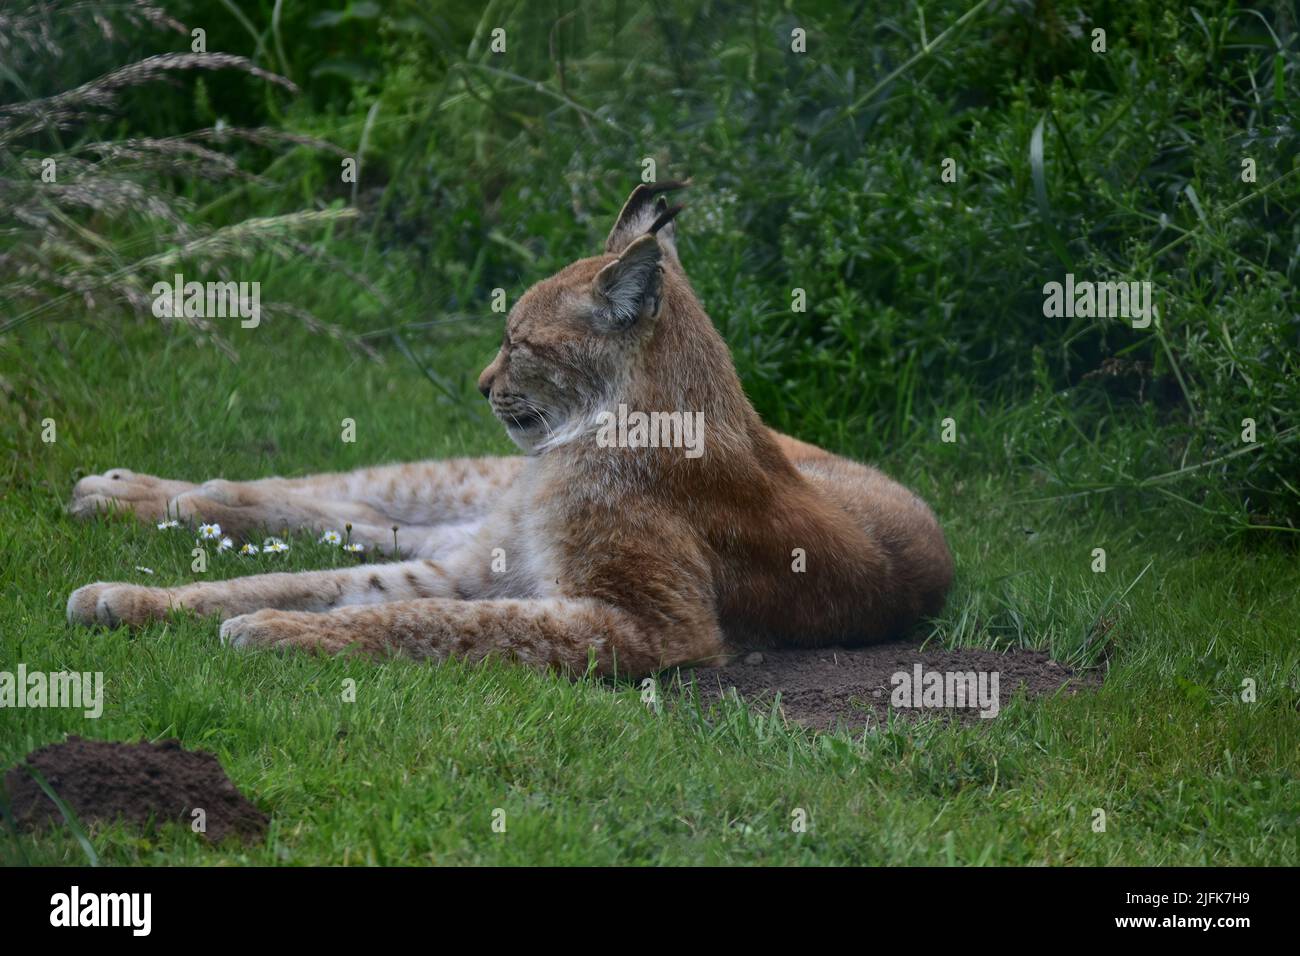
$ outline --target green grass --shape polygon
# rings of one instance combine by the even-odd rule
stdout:
[[[1013,705],[975,728],[924,722],[863,734],[814,735],[728,701],[711,714],[688,706],[649,709],[634,686],[567,680],[501,664],[477,667],[234,653],[219,646],[215,623],[180,616],[132,634],[69,627],[62,608],[71,589],[97,579],[162,584],[190,581],[190,537],[121,518],[78,525],[61,512],[76,477],[115,466],[188,479],[303,473],[391,460],[506,451],[506,443],[468,384],[491,352],[496,326],[434,337],[426,355],[465,401],[447,400],[395,351],[382,366],[283,322],[232,335],[242,353],[238,365],[150,322],[128,324],[117,339],[73,326],[30,330],[0,346],[0,377],[17,381],[37,361],[42,390],[0,428],[5,493],[0,501],[0,658],[6,667],[104,672],[105,714],[94,722],[71,710],[0,710],[0,765],[69,733],[112,740],[179,737],[186,747],[214,751],[238,786],[273,820],[264,845],[210,847],[181,827],[151,835],[93,826],[89,835],[103,864],[345,863],[1293,864],[1300,849],[1300,694],[1296,632],[1300,603],[1296,557],[1278,544],[1245,537],[1227,546],[1152,507],[1125,507],[1112,497],[1052,502],[1036,469],[1009,470],[935,438],[879,462],[934,502],[958,556],[958,584],[933,639],[950,645],[1047,647],[1060,659],[1111,669],[1099,692]],[[83,864],[86,854],[66,827],[35,836],[0,835],[0,861]],[[212,556],[211,576],[329,566],[340,553],[297,537],[284,558]],[[971,444],[997,446],[1001,419],[965,411]],[[58,442],[40,443],[40,418],[56,418]],[[357,444],[340,443],[341,418],[357,419]],[[1107,548],[1108,572],[1090,571],[1092,548]],[[1237,699],[1244,678],[1257,682],[1257,703]],[[808,811],[808,832],[791,832],[794,808]],[[1093,808],[1106,811],[1106,832],[1093,832]],[[495,808],[506,810],[506,833],[491,828]],[[342,701],[347,678],[356,680],[356,703]]]
[[[213,751],[273,823],[265,846],[210,848],[181,828],[156,837],[92,827],[93,848],[104,863],[1293,863],[1300,854],[1300,599],[1296,278],[1300,275],[1296,23],[1281,7],[1143,0],[1001,4],[888,0],[869,10],[835,3],[490,5],[385,0],[336,23],[303,6],[253,0],[231,19],[226,0],[178,0],[176,12],[210,28],[209,45],[293,76],[301,97],[227,70],[131,90],[117,113],[73,127],[33,129],[0,149],[0,259],[10,267],[0,286],[0,667],[103,671],[108,684],[102,720],[63,710],[0,710],[0,764],[70,733],[121,740],[169,737]],[[77,477],[116,466],[187,479],[297,474],[417,458],[511,451],[472,385],[501,331],[487,304],[596,249],[647,155],[662,178],[694,176],[679,223],[682,260],[767,422],[852,457],[872,459],[934,503],[958,557],[958,582],[932,639],[948,646],[1033,647],[1108,675],[1097,693],[1013,705],[975,728],[920,722],[868,734],[813,735],[728,701],[709,714],[691,705],[646,708],[635,686],[559,679],[497,664],[478,668],[235,654],[219,647],[215,622],[179,617],[132,634],[69,628],[62,614],[69,591],[93,580],[190,581],[190,537],[121,519],[74,525],[61,510]],[[181,242],[171,220],[147,203],[83,205],[127,183],[170,203],[193,229],[236,231],[175,267],[211,279],[218,259],[232,275],[381,349],[381,365],[289,319],[219,329],[241,357],[118,305],[159,278],[152,258]],[[110,44],[88,18],[50,15],[53,43],[16,41],[0,104],[51,96],[176,42],[170,34],[122,23]],[[77,163],[84,145],[220,126],[319,134],[366,160],[355,198],[332,153],[208,139],[259,181],[207,180],[175,164]],[[1043,317],[1041,288],[1070,270],[1088,279],[1152,279],[1164,309],[1153,327]],[[213,556],[209,576],[329,566],[341,552],[296,537],[287,556]],[[85,862],[77,837],[62,829],[38,836],[0,835],[3,862]],[[355,203],[358,217],[291,233],[327,257],[314,264],[268,217]],[[49,190],[31,171],[55,156],[63,185],[84,180],[100,190]],[[499,20],[511,36],[508,56],[487,52],[484,33]],[[789,51],[791,27],[807,28],[808,55]],[[1108,52],[1091,52],[1091,26],[1107,28]],[[341,419],[356,420],[357,443],[340,442]],[[940,442],[940,420],[952,417],[959,441]],[[955,184],[938,176],[943,157],[957,160]],[[808,832],[791,832],[793,809],[808,812]],[[58,442],[39,440],[44,418],[56,420]],[[1242,442],[1243,419],[1257,421],[1258,443]],[[375,330],[399,328],[411,355]],[[1107,572],[1092,573],[1093,549],[1106,549]]]

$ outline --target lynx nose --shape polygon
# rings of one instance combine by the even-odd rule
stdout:
[[[477,384],[478,391],[482,394],[484,398],[489,398],[492,385],[492,379],[487,377],[481,377]]]

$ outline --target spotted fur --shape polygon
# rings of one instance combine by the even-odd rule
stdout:
[[[271,574],[161,588],[101,582],[76,590],[67,603],[70,621],[111,626],[141,624],[179,608],[222,618],[222,641],[236,647],[274,647],[472,659],[498,656],[549,669],[645,674],[678,664],[716,660],[741,647],[859,644],[898,635],[941,608],[952,577],[952,560],[938,522],[922,500],[878,471],[765,428],[743,392],[726,346],[700,305],[672,246],[671,216],[657,192],[639,188],[627,202],[602,255],[577,262],[525,292],[509,314],[502,346],[478,383],[523,457],[428,461],[292,479],[188,484],[117,469],[78,482],[70,510],[81,517],[119,506],[144,518],[216,521],[228,532],[338,529],[350,522],[354,541],[391,551],[395,524],[400,561],[296,574]],[[596,439],[601,416],[622,405],[646,411],[703,413],[703,454],[692,459],[676,448],[603,447]]]

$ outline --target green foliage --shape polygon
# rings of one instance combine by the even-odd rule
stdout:
[[[110,37],[85,18],[55,18],[45,44],[25,42],[8,6],[1,19],[0,88],[0,418],[0,556],[0,658],[110,675],[102,737],[172,736],[213,751],[276,822],[265,846],[211,850],[182,830],[149,837],[108,826],[91,834],[104,862],[1046,863],[1269,864],[1295,859],[1298,719],[1296,543],[1300,326],[1294,286],[1300,261],[1296,18],[1284,5],[1036,0],[725,2],[335,0],[330,6],[257,0],[178,0],[167,9],[187,30],[164,23],[151,3],[112,4]],[[800,437],[885,466],[935,505],[957,554],[958,582],[933,638],[949,646],[1040,647],[1073,664],[1109,668],[1099,693],[1010,706],[992,728],[898,725],[867,735],[810,735],[734,700],[705,715],[687,705],[648,711],[635,693],[508,668],[430,667],[222,652],[212,623],[179,616],[134,635],[68,630],[58,610],[72,588],[100,578],[175,584],[188,577],[188,543],[129,521],[70,526],[60,507],[77,476],[118,466],[194,479],[347,469],[379,461],[509,451],[472,384],[501,334],[490,291],[522,288],[600,245],[647,156],[661,178],[695,178],[680,224],[682,258],[765,420]],[[251,336],[220,328],[228,356],[147,313],[150,269],[198,241],[189,263],[258,280],[306,326],[269,320]],[[206,29],[209,47],[297,83],[298,95],[245,69],[176,73],[170,82],[123,89],[114,112],[9,130],[2,117],[154,54],[189,52],[190,28]],[[1149,330],[1114,320],[1044,318],[1043,286],[1065,274],[1153,281],[1161,316]],[[3,716],[0,765],[82,726],[75,714],[52,709]],[[41,189],[39,160],[55,155],[119,190],[86,205]],[[0,860],[77,863],[86,857],[72,834],[0,838]],[[284,569],[330,566],[338,552],[295,539]],[[128,139],[181,137],[141,159],[119,151]],[[355,190],[325,141],[362,160]],[[198,141],[216,177],[176,158]],[[342,706],[338,686],[357,678],[365,706]],[[492,807],[508,810],[509,840],[489,834]],[[808,834],[789,831],[791,801],[810,811]],[[337,442],[342,417],[360,418],[358,444]],[[269,138],[200,138],[230,129],[264,130]],[[1093,547],[1108,550],[1107,574],[1088,569]],[[1089,827],[1094,806],[1111,819],[1104,839]],[[323,322],[362,351],[321,340]],[[225,554],[214,575],[252,570]],[[311,223],[311,239],[266,226]],[[1256,420],[1257,444],[1241,442],[1242,418]],[[944,418],[957,424],[957,444],[938,441]],[[40,440],[46,415],[58,421],[58,442]],[[1240,701],[1243,679],[1258,683],[1258,703]],[[807,53],[791,52],[793,29],[807,31]],[[1107,53],[1091,51],[1096,26],[1107,30]],[[940,179],[945,157],[956,160],[957,182]]]
[[[243,52],[305,87],[294,101],[238,75],[209,74],[190,90],[161,91],[152,111],[133,100],[122,119],[128,130],[207,123],[280,126],[334,140],[363,162],[357,190],[340,183],[335,159],[296,156],[270,163],[263,181],[235,188],[184,187],[217,222],[334,199],[359,204],[369,233],[361,249],[350,235],[334,251],[402,301],[431,301],[444,317],[481,313],[493,287],[516,291],[576,257],[596,252],[614,210],[652,157],[658,178],[691,175],[697,183],[681,221],[684,260],[760,411],[774,424],[865,458],[936,444],[940,418],[958,420],[961,450],[936,452],[976,468],[1011,437],[982,434],[991,410],[1019,409],[1006,468],[1039,473],[1057,495],[1117,494],[1176,504],[1227,532],[1296,530],[1300,323],[1293,286],[1300,268],[1296,21],[1287,10],[1149,0],[1133,3],[892,2],[875,5],[678,2],[652,4],[352,2],[321,11],[271,1],[187,0],[172,12],[209,33],[209,48]],[[1117,319],[1043,317],[1043,286],[1070,271],[1081,279],[1152,281],[1160,316],[1144,330]],[[791,51],[794,29],[806,30],[806,54]],[[944,158],[956,160],[957,182],[940,178]],[[806,292],[807,311],[791,311],[794,288]],[[1245,418],[1254,419],[1257,443],[1242,442]],[[1093,52],[1096,27],[1106,29],[1106,53]],[[1242,182],[1245,158],[1254,161],[1256,182]],[[1052,405],[1059,429],[1036,418]],[[494,52],[494,30],[504,30],[505,52]]]

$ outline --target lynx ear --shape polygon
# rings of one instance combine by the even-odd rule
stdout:
[[[623,331],[629,328],[644,316],[652,317],[658,313],[662,289],[661,250],[659,241],[654,234],[644,234],[630,243],[618,259],[604,267],[597,275],[593,284],[593,294],[597,304],[593,314],[593,323],[597,330],[603,332]]]
[[[682,206],[669,207],[662,194],[689,186],[688,180],[638,185],[629,196],[608,237],[605,246],[605,252],[620,254],[637,238],[648,233],[656,233],[672,256],[676,258],[674,217]]]

